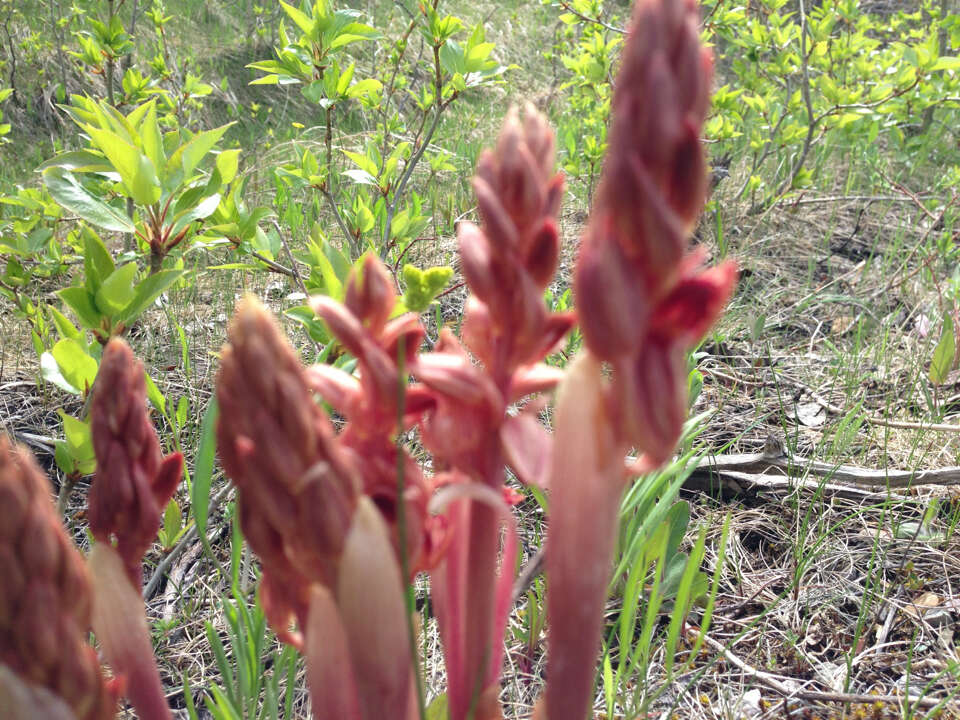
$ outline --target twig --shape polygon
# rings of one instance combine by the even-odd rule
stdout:
[[[290,269],[268,258],[257,251],[251,249],[248,254],[267,265],[272,271],[291,277],[295,277],[294,272]]]
[[[873,415],[863,415],[859,418],[867,423],[891,428],[948,432],[960,432],[960,424],[944,423],[937,423],[917,421],[892,420]],[[816,391],[802,383],[793,382],[809,393],[813,400],[830,413],[836,415],[845,415],[847,411],[841,407],[833,404],[821,397]]]
[[[320,188],[320,192],[324,197],[330,207],[336,221],[345,237],[345,241],[349,244],[352,259],[356,258],[358,254],[358,250],[355,238],[349,230],[340,212],[337,204],[331,193],[326,188]],[[328,165],[328,178],[331,171]]]
[[[522,567],[514,583],[511,598],[511,605],[516,605],[536,579],[543,572],[545,556],[545,547],[540,547]]]
[[[610,25],[598,18],[592,18],[582,14],[573,8],[566,2],[564,0],[560,0],[560,4],[566,11],[587,22],[596,24],[612,32],[622,35],[626,35],[628,33],[625,29]]]
[[[198,534],[197,527],[195,523],[185,532],[183,536],[174,547],[158,564],[143,591],[144,600],[149,600],[156,590],[159,584],[170,567],[189,546]],[[217,507],[220,503],[233,489],[232,484],[228,484],[211,499],[210,509]],[[213,534],[214,539],[219,532],[218,528]]]
[[[917,707],[932,708],[940,705],[945,701],[932,698],[912,698],[895,695],[882,695],[830,692],[802,689],[792,689],[774,675],[757,669],[734,654],[728,647],[691,627],[688,632],[694,642],[698,637],[714,650],[722,654],[726,660],[751,677],[783,696],[785,702],[793,698],[823,702],[858,704],[866,704],[881,703],[901,706],[905,703]]]
[[[297,261],[293,255],[281,229],[274,218],[271,222],[279,238],[281,243],[289,258],[291,263],[289,274],[295,279],[300,289],[305,295],[309,295],[306,287],[297,267]]]
[[[795,456],[780,443],[778,454],[769,450],[758,453],[710,455],[701,458],[697,472],[723,473],[760,474],[777,469],[790,476],[802,468],[803,474],[829,478],[833,483],[845,483],[859,487],[905,488],[917,485],[960,485],[960,467],[951,467],[929,470],[910,471],[890,469],[875,470],[846,465],[834,464]]]
[[[911,199],[896,195],[831,195],[833,196],[812,197],[808,197],[796,199],[786,198],[782,198],[773,203],[773,205],[787,205],[794,206],[838,202],[901,202],[908,203],[913,202]]]

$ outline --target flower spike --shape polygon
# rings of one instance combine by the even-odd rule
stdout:
[[[46,480],[28,450],[12,447],[5,436],[0,435],[0,575],[3,579],[3,589],[0,593],[0,709],[4,718],[58,720],[107,720],[115,716],[116,700],[108,689],[94,650],[87,643],[92,604],[90,576],[81,554],[72,544],[55,513]]]
[[[371,473],[386,472],[376,461],[384,458],[355,455],[344,435],[337,437],[310,390],[332,388],[343,405],[363,415],[361,384],[306,371],[272,318],[255,299],[241,301],[229,329],[229,345],[224,348],[216,390],[219,403],[218,444],[223,465],[238,488],[243,532],[264,565],[259,595],[269,622],[281,639],[305,651],[316,717],[343,720],[378,720],[383,717],[414,718],[412,653],[407,635],[402,579],[392,533],[379,505],[363,494]],[[329,308],[335,321],[329,324],[348,336],[354,348],[376,357],[376,372],[363,373],[373,393],[391,373],[389,357],[370,335],[372,331],[389,335],[383,305],[391,300],[374,269],[365,275],[365,286],[347,291],[357,315],[344,307]],[[424,541],[410,536],[408,547],[421,548]],[[412,513],[410,528],[424,527]],[[351,436],[372,442],[364,431]],[[289,629],[295,618],[299,631]]]
[[[549,671],[545,711],[550,720],[582,720],[592,700],[595,659],[602,628],[602,608],[609,578],[620,498],[627,473],[653,470],[672,456],[687,412],[686,354],[716,320],[732,292],[737,272],[732,262],[701,272],[701,254],[688,252],[689,233],[706,197],[705,162],[699,136],[709,102],[712,58],[699,42],[695,0],[637,0],[614,91],[608,154],[575,271],[575,294],[587,351],[572,364],[558,394],[547,558],[549,637]],[[632,446],[643,452],[640,461],[628,470],[622,459]],[[604,377],[603,362],[613,370],[609,381]],[[593,508],[589,517],[582,514],[583,507]]]
[[[183,458],[178,452],[163,457],[156,433],[147,414],[144,369],[123,340],[114,337],[105,347],[91,403],[92,438],[98,466],[88,498],[89,523],[96,541],[87,560],[94,579],[93,628],[125,692],[142,720],[168,720],[171,716],[157,668],[144,610],[141,589],[142,557],[157,535],[163,510],[173,494],[181,476]]]

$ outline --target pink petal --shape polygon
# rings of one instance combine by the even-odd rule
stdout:
[[[362,393],[359,381],[353,376],[337,368],[323,364],[308,367],[305,371],[305,378],[309,388],[318,394],[338,412],[347,417],[351,415],[354,408],[361,399]]]
[[[500,438],[506,458],[511,468],[522,483],[544,489],[548,486],[551,468],[552,438],[534,414],[529,412],[524,412],[517,416],[508,418],[500,428]]]

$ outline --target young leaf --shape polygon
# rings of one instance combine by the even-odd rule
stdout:
[[[138,270],[136,262],[132,262],[118,268],[104,280],[95,297],[96,308],[103,314],[112,317],[121,312],[135,297],[134,281]]]
[[[43,181],[51,195],[60,205],[75,213],[82,219],[96,226],[111,231],[132,233],[136,228],[127,216],[92,196],[88,191],[79,184],[72,174],[60,167],[51,167],[43,170]]]
[[[81,394],[79,390],[66,380],[62,373],[56,360],[50,352],[43,352],[40,357],[41,373],[43,379],[50,383],[71,394],[77,395]]]
[[[63,376],[69,384],[78,390],[85,393],[92,386],[97,374],[98,366],[97,360],[90,356],[78,341],[70,339],[62,339],[55,344],[51,351],[52,356],[56,361]]]
[[[57,294],[71,310],[75,313],[82,324],[88,328],[95,328],[99,326],[102,316],[95,306],[93,297],[87,289],[82,287],[69,287],[58,291]]]
[[[205,155],[210,152],[223,135],[234,123],[229,123],[212,130],[198,133],[189,141],[177,149],[170,158],[167,165],[168,171],[181,167],[184,179],[188,177],[199,164]]]
[[[218,414],[218,406],[214,397],[208,405],[201,422],[199,446],[197,453],[191,495],[191,507],[197,529],[201,537],[205,535],[208,518],[210,494],[213,472],[216,443],[215,431]]]
[[[131,300],[115,318],[118,322],[122,322],[128,325],[140,315],[155,299],[180,278],[184,271],[175,269],[169,269],[160,271],[149,276],[137,285],[134,296]]]
[[[51,305],[48,305],[48,310],[52,318],[54,324],[61,338],[68,338],[76,340],[80,340],[80,330],[74,326],[72,322],[57,309]]]
[[[929,380],[936,385],[944,383],[954,364],[956,344],[953,322],[949,313],[945,315],[940,339],[934,351],[929,370]]]
[[[454,274],[452,268],[444,266],[433,267],[423,271],[407,263],[403,270],[403,277],[406,288],[402,299],[404,304],[410,311],[418,313],[424,312],[448,283]]]
[[[85,475],[90,474],[96,469],[96,459],[92,442],[91,429],[89,423],[80,420],[69,415],[62,410],[57,410],[62,420],[67,447],[75,465],[76,470]]]
[[[172,497],[164,512],[163,519],[163,524],[164,546],[169,547],[173,544],[180,533],[182,524],[182,513],[175,499]]]
[[[221,151],[217,156],[216,161],[216,166],[220,173],[222,183],[225,185],[233,181],[237,174],[240,150],[238,149]]]

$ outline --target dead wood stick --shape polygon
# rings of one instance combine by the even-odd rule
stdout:
[[[697,472],[763,474],[775,469],[788,476],[811,475],[828,478],[831,482],[869,488],[905,488],[917,485],[960,485],[960,466],[926,470],[870,469],[847,465],[830,463],[798,457],[786,450],[781,444],[777,449],[768,448],[760,453],[709,455],[702,458]]]
[[[743,672],[784,697],[784,703],[791,698],[824,702],[860,704],[870,704],[878,702],[886,704],[894,704],[900,706],[905,703],[918,707],[931,708],[943,705],[948,700],[922,697],[913,699],[909,697],[897,695],[880,695],[808,690],[800,688],[792,689],[776,676],[757,669],[734,654],[728,647],[691,627],[688,631],[691,642],[695,642],[698,637],[714,650],[722,654],[725,659]]]

